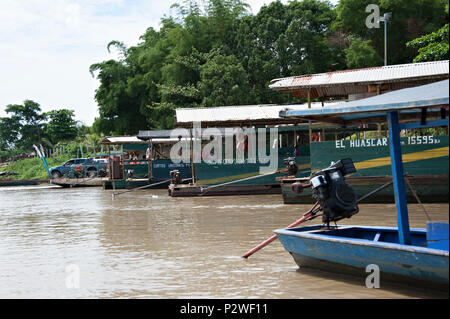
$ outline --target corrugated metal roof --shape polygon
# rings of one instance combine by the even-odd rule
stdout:
[[[281,112],[280,116],[288,118],[298,118],[319,121],[327,121],[337,119],[343,123],[365,119],[378,119],[386,116],[387,112],[392,111],[399,111],[410,116],[416,114],[420,116],[421,108],[428,107],[437,109],[433,111],[439,111],[442,106],[448,106],[449,102],[449,80],[445,80],[434,83],[412,88],[408,88],[360,100],[341,103],[328,108],[307,110],[298,110],[288,109]]]
[[[254,125],[263,124],[282,124],[289,121],[287,121],[279,116],[279,112],[287,107],[298,110],[304,109],[308,109],[308,105],[306,104],[292,105],[257,105],[235,106],[227,106],[204,108],[180,108],[175,110],[176,114],[176,126],[190,126],[194,122],[201,122],[203,126],[240,126],[252,124]],[[311,103],[311,108],[322,108],[322,102]],[[326,103],[326,107],[337,103]]]
[[[147,137],[147,141],[137,137],[139,136],[118,136],[114,137],[107,137],[103,138],[100,142],[100,144],[120,145],[127,144],[146,144],[148,143],[148,139]],[[179,139],[175,137],[169,138],[171,137],[161,137],[157,138],[152,138],[151,140],[153,144],[175,143],[179,141]],[[164,132],[168,132],[169,136],[172,131],[168,130]],[[183,138],[182,140],[191,140],[189,139]],[[140,133],[143,132],[147,132],[147,131],[140,131]],[[152,132],[153,131],[149,131],[148,132]]]
[[[140,130],[137,136],[139,138],[144,140],[148,140],[150,138],[167,138],[171,137],[171,130]]]
[[[114,136],[110,137],[104,137],[100,142],[100,144],[113,144],[117,145],[126,144],[145,144],[146,142],[142,140],[137,138],[137,136]]]
[[[449,72],[449,60],[441,61],[405,64],[375,67],[368,68],[339,71],[317,74],[298,76],[272,80],[269,88],[282,92],[292,92],[297,97],[305,97],[307,93],[307,89],[311,89],[311,97],[326,96],[342,96],[351,94],[368,92],[367,85],[386,85],[385,89],[392,90],[415,86],[441,80],[448,78]]]

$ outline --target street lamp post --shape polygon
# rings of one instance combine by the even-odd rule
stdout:
[[[392,14],[391,12],[387,12],[389,13],[384,13],[383,17],[380,17],[379,20],[380,22],[384,22],[384,65],[387,66],[387,24]]]

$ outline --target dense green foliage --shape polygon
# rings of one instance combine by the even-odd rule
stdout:
[[[407,47],[418,48],[418,55],[414,58],[414,62],[438,61],[441,60],[449,59],[449,24],[447,23],[437,31],[430,33],[418,38],[411,41],[407,43]],[[446,8],[446,13],[448,16],[449,10],[449,6],[447,3]]]
[[[444,10],[447,0],[423,0],[419,1],[401,0],[340,0],[336,8],[337,18],[333,25],[333,30],[355,35],[365,40],[371,40],[373,47],[380,57],[384,57],[384,24],[382,21],[379,28],[367,28],[365,23],[366,17],[370,14],[365,11],[367,5],[371,4],[375,4],[379,6],[380,16],[390,11],[392,15],[387,25],[388,41],[388,64],[394,64],[411,63],[416,55],[416,50],[410,47],[406,47],[406,43],[412,40],[422,36],[437,29],[446,23],[447,18]]]
[[[25,100],[23,104],[15,104],[7,105],[5,111],[10,116],[0,118],[0,160],[8,158],[12,156],[17,156],[30,153],[33,149],[33,144],[42,144],[45,149],[56,147],[71,141],[80,140],[84,140],[87,135],[91,134],[91,129],[83,125],[78,125],[74,118],[74,111],[65,109],[54,110],[49,112],[42,112],[40,105],[32,100]]]
[[[289,96],[283,96],[270,91],[268,87],[269,81],[275,78],[305,73],[332,71],[337,51],[327,44],[327,32],[335,16],[331,3],[314,0],[294,1],[286,5],[277,1],[263,7],[257,15],[249,15],[245,2],[234,0],[212,0],[207,2],[203,12],[195,1],[186,1],[178,7],[178,16],[162,19],[159,32],[150,27],[141,37],[141,42],[134,47],[126,48],[118,41],[112,41],[108,47],[115,46],[122,52],[119,61],[111,60],[93,64],[90,69],[102,83],[96,93],[100,116],[95,122],[94,131],[108,134],[134,134],[140,129],[167,129],[173,127],[174,107],[202,107],[283,102],[294,100]]]
[[[49,137],[51,142],[55,144],[61,141],[65,141],[74,139],[77,135],[76,121],[74,119],[74,110],[61,109],[59,110],[54,110],[45,114],[49,117],[49,121],[46,125],[46,133]]]
[[[12,162],[7,165],[0,167],[0,172],[13,172],[19,174],[10,176],[7,178],[14,179],[48,179],[48,174],[40,158],[38,157],[31,158],[27,158],[19,160]],[[47,159],[47,162],[50,167],[60,165],[66,161],[69,160],[69,156],[65,155],[65,156],[56,157]]]
[[[381,14],[392,11],[392,17],[388,24],[388,44],[389,64],[411,63],[417,54],[416,49],[405,44],[445,25],[446,16],[443,9],[446,2],[442,0],[409,1],[405,0],[341,0],[335,9],[330,2],[315,0],[291,1],[286,4],[276,1],[262,7],[255,16],[248,12],[248,6],[243,0],[206,0],[202,8],[196,0],[186,0],[174,6],[178,13],[174,16],[162,18],[159,31],[152,28],[147,29],[136,46],[128,48],[118,41],[110,41],[108,49],[114,47],[120,51],[120,59],[92,64],[89,71],[101,81],[96,93],[100,116],[95,121],[93,128],[94,132],[108,134],[134,134],[143,129],[167,129],[173,127],[174,109],[182,107],[210,107],[224,105],[236,105],[270,103],[297,102],[292,96],[275,93],[268,88],[269,82],[275,78],[354,68],[382,65],[384,53],[384,25],[380,22],[380,28],[368,29],[365,23],[368,14],[365,10],[368,4],[378,4]]]

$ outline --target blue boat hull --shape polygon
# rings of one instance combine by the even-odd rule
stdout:
[[[341,273],[350,273],[357,276],[367,276],[366,267],[371,264],[379,266],[381,279],[400,281],[406,281],[410,284],[421,286],[432,286],[438,288],[448,287],[449,271],[449,251],[427,247],[427,235],[425,229],[411,229],[412,245],[402,245],[398,243],[398,228],[388,227],[340,226],[332,230],[324,230],[321,225],[289,229],[280,229],[275,231],[287,251],[291,253],[297,264],[301,267],[307,267]]]

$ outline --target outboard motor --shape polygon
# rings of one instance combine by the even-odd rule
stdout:
[[[290,157],[285,159],[284,158],[284,163],[286,166],[288,170],[288,176],[294,176],[297,174],[298,170],[298,168],[296,164],[296,160],[295,157]]]
[[[172,178],[171,183],[175,185],[180,184],[182,183],[182,179],[179,170],[172,170],[171,172],[170,170],[170,175]]]
[[[349,218],[359,211],[357,204],[357,195],[353,188],[345,181],[344,176],[356,172],[355,166],[350,158],[346,158],[334,163],[333,163],[327,168],[313,174],[310,180],[313,190],[313,197],[318,201],[323,212],[323,216],[322,220],[328,227],[330,222],[335,222],[344,218]]]

